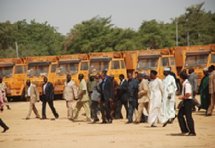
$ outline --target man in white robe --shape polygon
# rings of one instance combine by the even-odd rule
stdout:
[[[164,123],[165,121],[163,120],[162,113],[162,105],[163,89],[163,85],[162,81],[158,78],[157,77],[157,72],[155,70],[151,70],[150,75],[151,80],[149,84],[150,95],[149,112],[148,122],[151,126],[152,127],[156,127],[157,122]]]
[[[162,109],[164,117],[164,119],[168,120],[170,124],[171,123],[172,123],[175,118],[175,113],[176,115],[175,108],[175,97],[177,88],[176,83],[174,77],[170,75],[170,68],[164,68],[164,73],[165,77],[163,81],[163,90],[164,88],[163,95],[163,104]],[[164,126],[166,126],[165,124]]]

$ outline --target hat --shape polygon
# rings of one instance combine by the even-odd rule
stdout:
[[[170,71],[170,68],[169,67],[165,67],[164,70],[165,71]]]

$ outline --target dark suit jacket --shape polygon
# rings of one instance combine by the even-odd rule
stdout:
[[[128,99],[128,94],[129,96],[128,91],[128,82],[129,81],[125,80],[122,82],[123,83],[119,85],[118,93],[119,97],[120,100],[123,101],[127,101]]]
[[[128,81],[128,85],[129,97],[129,101],[137,101],[138,99],[138,84],[139,84],[138,80],[137,80],[133,78],[129,80]]]
[[[110,77],[107,76],[101,83],[100,85],[102,94],[102,100],[109,100],[110,98],[113,99],[113,92],[114,94],[113,89],[113,82]]]
[[[46,84],[43,84],[42,89],[42,101],[50,101],[54,99],[54,88],[52,83],[51,82],[47,82],[47,84],[45,90],[45,94],[44,91],[43,86]]]

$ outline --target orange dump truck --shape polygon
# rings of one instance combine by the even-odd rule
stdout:
[[[0,76],[3,77],[3,81],[6,83],[8,89],[7,94],[10,100],[11,97],[18,97],[22,96],[24,87],[24,83],[26,74],[26,67],[25,60],[20,58],[10,58],[6,59],[0,59]]]
[[[57,66],[55,80],[54,84],[55,88],[55,93],[58,94],[62,94],[63,92],[64,87],[64,83],[66,79],[66,75],[69,74],[71,74],[73,80],[78,84],[79,82],[78,78],[78,74],[82,73],[87,79],[88,77],[88,68],[89,70],[88,55],[86,54],[74,54],[72,55],[63,55],[58,57],[59,59],[57,62]]]
[[[120,74],[124,74],[125,77],[127,77],[127,70],[126,70],[124,58],[122,52],[107,52],[105,53],[90,53],[89,55],[90,61],[89,59],[90,67],[89,72],[92,73],[102,72],[103,70],[107,70],[107,74],[109,75],[113,75],[115,79],[116,79],[118,83],[120,82],[119,77]]]
[[[55,79],[56,63],[58,59],[56,56],[45,56],[41,57],[28,57],[26,58],[27,72],[27,79],[30,79],[32,83],[34,83],[38,88],[40,95],[42,92],[43,76],[47,76],[49,80],[49,81],[53,83]]]
[[[203,77],[203,70],[204,68],[209,66],[210,64],[211,50],[211,46],[207,45],[202,46],[203,45],[199,46],[191,46],[177,47],[174,49],[175,53],[176,65],[179,73],[182,69],[186,69],[187,73],[189,68],[194,68],[196,75],[197,73],[198,79],[198,84],[200,84],[200,81]]]
[[[130,51],[126,51],[124,52],[124,56],[126,64],[126,69],[127,67],[128,72],[136,71],[141,72],[147,72],[149,75],[151,69],[152,70],[156,70],[158,73],[158,77],[162,78],[163,80],[164,76],[163,74],[164,68],[165,67],[171,67],[171,70],[177,75],[175,62],[174,55],[174,51],[169,49],[158,49],[156,50],[148,50]]]

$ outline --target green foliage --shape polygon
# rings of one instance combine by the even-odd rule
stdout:
[[[4,23],[0,23],[0,51],[4,51],[2,52],[6,54],[1,54],[2,57],[14,57],[16,56],[15,51],[15,42],[19,43],[18,44],[19,50],[19,56],[21,57],[39,55],[51,55],[60,54],[60,52],[63,46],[62,41],[63,43],[64,38],[61,34],[57,32],[55,28],[50,26],[47,22],[43,23],[38,23],[34,21],[34,20],[29,23],[28,23],[24,20],[12,24],[9,22]]]
[[[15,42],[17,42],[19,47],[19,57],[39,55],[52,55],[76,53],[84,53],[108,51],[136,50],[141,49],[148,49],[146,48],[154,49],[175,46],[176,30],[176,22],[178,26],[179,45],[184,46],[188,45],[188,36],[190,45],[201,45],[215,43],[215,13],[210,12],[206,12],[203,8],[204,3],[191,6],[186,9],[185,13],[174,19],[169,23],[159,22],[155,20],[144,21],[136,32],[129,28],[124,29],[114,26],[111,22],[111,17],[103,18],[105,17],[95,17],[91,19],[75,25],[65,37],[56,31],[54,27],[49,25],[47,22],[41,23],[36,22],[33,20],[29,23],[24,20],[13,23],[7,22],[0,23],[0,57],[16,57],[15,46]]]

